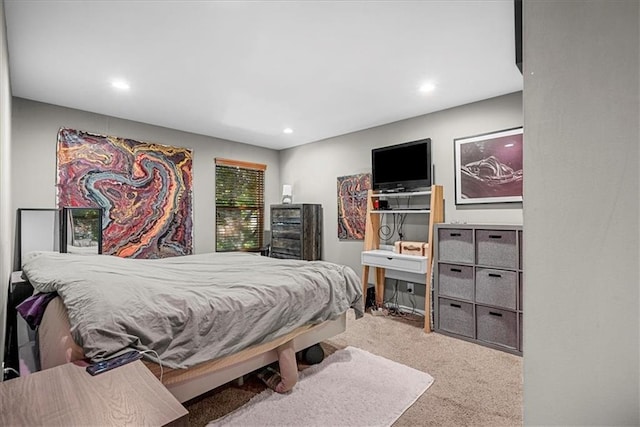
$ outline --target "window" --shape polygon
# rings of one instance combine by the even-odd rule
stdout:
[[[224,159],[216,158],[216,252],[235,251],[259,251],[263,244],[264,216],[264,173],[267,165]]]

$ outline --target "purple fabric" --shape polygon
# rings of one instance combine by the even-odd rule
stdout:
[[[50,293],[42,293],[36,294],[28,298],[18,305],[16,309],[25,320],[32,330],[34,329],[40,324],[47,304],[58,295],[55,291]]]

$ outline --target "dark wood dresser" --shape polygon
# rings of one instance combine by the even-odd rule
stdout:
[[[280,204],[271,206],[271,243],[270,256],[276,258],[310,260],[321,260],[322,222],[322,206],[318,204]]]

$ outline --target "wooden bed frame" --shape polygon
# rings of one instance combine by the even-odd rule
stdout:
[[[271,341],[250,347],[237,353],[199,364],[188,369],[163,368],[162,383],[180,402],[184,402],[278,360],[279,350],[285,347],[299,351],[325,340],[346,330],[346,311],[339,318],[316,325],[306,325]],[[43,370],[63,364],[85,359],[81,348],[74,342],[70,332],[70,326],[66,308],[58,296],[48,304],[38,331],[38,343],[40,350],[40,363]],[[160,379],[160,366],[155,362],[144,361],[145,365]]]

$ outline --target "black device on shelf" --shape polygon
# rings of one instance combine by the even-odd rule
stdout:
[[[372,149],[372,179],[373,189],[379,191],[414,191],[422,189],[428,189],[432,184],[432,173],[431,142],[430,138],[400,144]]]

